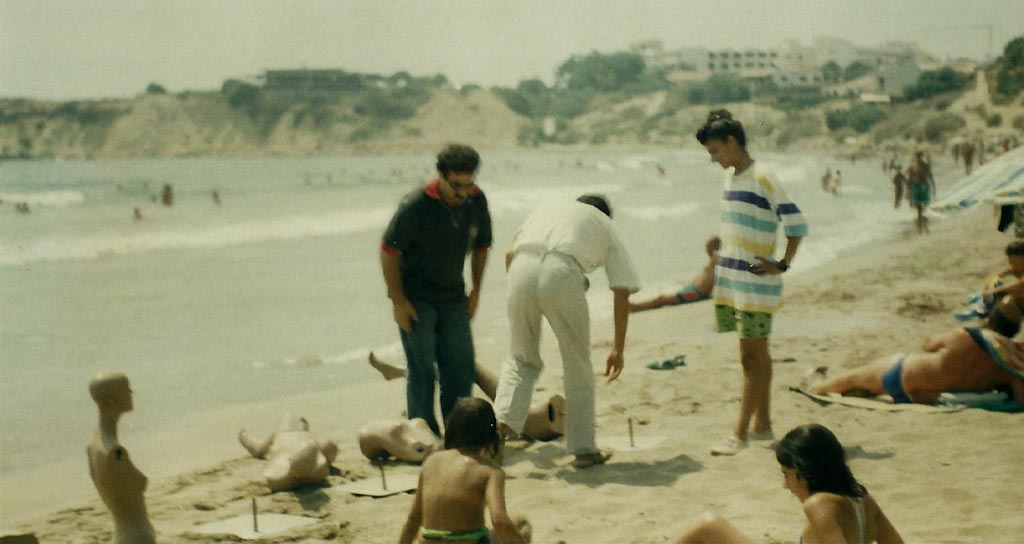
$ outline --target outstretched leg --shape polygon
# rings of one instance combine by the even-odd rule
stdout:
[[[882,381],[884,375],[901,358],[903,354],[887,355],[863,366],[843,372],[833,377],[827,378],[816,385],[810,387],[811,392],[817,394],[824,394],[835,393],[842,394],[855,390],[865,390],[876,395],[883,394]]]
[[[680,303],[678,296],[674,294],[664,294],[649,300],[635,303],[630,303],[629,310],[632,313],[660,308],[664,306],[681,304]]]
[[[375,369],[382,374],[385,379],[389,381],[394,379],[405,378],[406,374],[405,368],[395,366],[377,359],[375,355],[371,350],[368,357],[369,364]]]

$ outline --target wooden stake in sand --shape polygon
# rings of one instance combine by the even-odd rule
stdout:
[[[385,474],[385,468],[383,464],[379,465],[379,466],[381,474],[382,484],[382,489],[385,491],[389,490],[388,489]]]
[[[633,426],[632,418],[628,418],[628,427],[629,439],[630,447],[633,448],[635,447],[634,437]]]
[[[252,504],[253,526],[253,531],[257,533],[259,532],[258,526],[256,498],[254,496],[252,499]]]

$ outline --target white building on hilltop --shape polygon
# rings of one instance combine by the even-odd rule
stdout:
[[[889,42],[877,47],[862,47],[840,38],[818,36],[809,47],[791,39],[781,48],[715,48],[690,47],[673,50],[666,49],[660,40],[650,40],[633,44],[630,49],[639,54],[649,69],[662,71],[667,79],[677,82],[703,80],[717,74],[727,74],[738,78],[765,83],[769,81],[779,87],[802,86],[823,86],[822,67],[831,61],[843,69],[855,63],[861,63],[878,77],[874,91],[897,95],[902,94],[902,88],[916,80],[923,65],[932,68],[939,62],[913,42]]]

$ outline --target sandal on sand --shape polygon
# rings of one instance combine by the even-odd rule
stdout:
[[[685,366],[686,355],[679,355],[671,359],[667,359],[663,361],[655,361],[648,364],[647,367],[654,370],[671,370],[680,366]]]
[[[612,456],[611,451],[599,451],[595,453],[577,455],[575,459],[571,464],[574,468],[582,469],[583,468],[588,468],[606,463]]]

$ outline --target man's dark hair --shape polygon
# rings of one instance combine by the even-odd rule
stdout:
[[[745,132],[741,123],[733,118],[731,113],[724,109],[710,111],[705,123],[696,133],[696,138],[702,145],[706,145],[708,141],[713,139],[725,142],[730,135],[735,138],[741,147],[745,147],[746,143]]]
[[[444,177],[454,172],[471,173],[475,173],[478,169],[480,165],[480,156],[472,147],[460,144],[449,144],[442,149],[437,156],[436,168]]]
[[[1024,240],[1015,240],[1006,246],[1005,252],[1007,256],[1024,256]]]
[[[612,217],[612,211],[610,203],[605,195],[595,194],[585,194],[575,199],[579,202],[593,206],[610,218]]]
[[[500,438],[498,433],[496,417],[492,407],[488,402],[478,398],[466,397],[457,401],[445,424],[444,449],[472,448],[487,449],[494,457],[498,454],[500,447]]]

